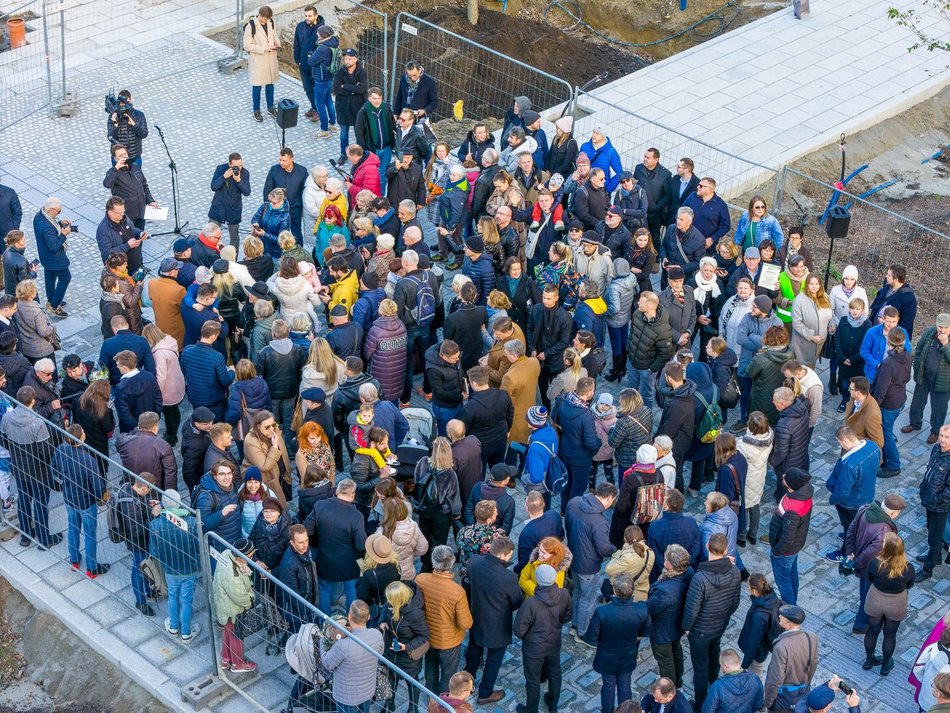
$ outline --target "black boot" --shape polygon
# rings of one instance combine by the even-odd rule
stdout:
[[[617,356],[612,356],[612,369],[610,374],[605,377],[606,380],[611,383],[618,382],[621,376],[620,371],[619,361]]]

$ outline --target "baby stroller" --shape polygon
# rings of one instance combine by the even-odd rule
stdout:
[[[409,431],[407,436],[407,440],[412,439],[423,442],[427,444],[431,442],[433,434],[433,416],[428,410],[421,408],[408,408],[402,410],[402,414],[407,420],[409,424]]]
[[[326,632],[322,632],[317,624],[307,623],[302,626],[298,633],[290,636],[285,647],[285,657],[291,668],[297,675],[284,713],[292,713],[301,708],[310,713],[324,713],[337,710],[332,695],[332,680],[330,674],[322,666],[322,648],[327,644],[320,640],[329,635],[335,640],[341,636],[340,632],[328,624]]]

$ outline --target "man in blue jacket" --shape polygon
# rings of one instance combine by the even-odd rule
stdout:
[[[899,318],[897,325],[903,328],[911,339],[917,311],[917,299],[911,287],[907,283],[907,269],[902,265],[893,264],[887,268],[883,286],[877,293],[869,308],[869,317],[875,325],[881,317],[886,306],[892,307],[897,311]]]
[[[874,383],[879,366],[884,360],[888,353],[887,337],[891,330],[900,325],[900,314],[894,306],[886,305],[881,311],[878,323],[868,329],[861,344],[860,353],[865,362],[864,367],[864,373],[870,383]],[[905,352],[912,353],[909,337],[905,341]]]
[[[332,81],[336,68],[334,64],[334,57],[340,57],[339,40],[335,35],[333,28],[327,25],[319,25],[316,32],[316,44],[308,60],[312,76],[313,98],[320,124],[320,130],[317,134],[318,138],[328,138],[331,131],[338,131],[336,124],[337,119],[332,94]]]
[[[241,154],[234,152],[229,155],[227,163],[217,166],[212,177],[210,187],[214,195],[208,214],[209,220],[220,225],[228,224],[230,244],[236,248],[239,246],[239,226],[242,216],[242,198],[250,195],[251,191],[248,171],[244,168]]]
[[[278,163],[271,166],[265,179],[263,190],[263,200],[268,202],[271,191],[276,188],[283,188],[290,218],[290,230],[297,240],[298,246],[303,246],[301,221],[303,209],[303,191],[309,174],[305,167],[294,161],[294,152],[289,148],[285,147],[280,149]]]
[[[664,290],[667,284],[666,271],[673,266],[680,266],[688,282],[698,270],[699,260],[705,256],[706,248],[705,237],[694,225],[694,211],[686,205],[677,210],[676,221],[675,225],[671,225],[667,231],[660,248],[659,254],[663,271],[661,282]]]
[[[47,299],[47,309],[53,316],[60,317],[68,316],[63,307],[66,290],[71,280],[71,274],[69,270],[70,261],[66,253],[66,242],[72,231],[69,220],[58,221],[62,208],[61,201],[52,197],[45,201],[44,208],[35,215],[33,221],[34,235],[36,239],[38,257],[44,269],[44,276]]]
[[[710,686],[707,697],[702,708],[702,713],[734,713],[738,711],[756,711],[764,707],[764,689],[758,674],[742,670],[740,657],[734,649],[724,649],[719,656],[720,677]]]
[[[573,634],[576,642],[591,646],[582,640],[594,612],[599,594],[599,575],[603,561],[617,550],[609,541],[609,527],[605,513],[616,501],[617,487],[610,483],[600,483],[594,491],[574,498],[568,503],[566,520],[567,544],[573,555],[571,570],[575,584],[573,600]]]
[[[594,456],[600,448],[601,444],[590,407],[595,387],[594,380],[589,377],[582,377],[578,382],[574,391],[565,393],[558,397],[552,407],[552,421],[561,428],[560,458],[565,464],[567,472],[567,483],[561,496],[561,507],[562,515],[566,513],[567,503],[572,499],[583,494],[586,490],[590,479]]]
[[[189,644],[197,638],[201,630],[200,622],[192,622],[193,608],[193,597],[200,568],[200,548],[196,519],[190,510],[182,504],[180,495],[175,489],[164,490],[161,503],[163,508],[160,514],[149,523],[149,554],[160,563],[165,574],[168,593],[167,608],[168,615],[164,622],[165,632],[174,637],[181,636],[182,643]]]
[[[826,484],[830,492],[829,503],[835,506],[844,534],[847,532],[860,507],[871,503],[874,499],[877,473],[881,460],[881,450],[873,441],[859,439],[850,426],[841,426],[836,433],[836,438],[842,450],[842,454],[835,464]],[[845,557],[840,549],[826,555],[826,559],[835,562],[841,561]]]
[[[525,507],[527,514],[527,519],[518,538],[518,553],[517,562],[514,568],[515,574],[519,574],[529,560],[532,552],[545,537],[553,536],[559,539],[563,538],[564,532],[561,519],[557,512],[549,509],[545,510],[546,505],[542,492],[532,491],[527,494],[525,501]]]
[[[693,226],[704,236],[706,252],[710,251],[720,238],[728,233],[731,227],[731,223],[727,203],[715,193],[716,183],[714,179],[709,177],[703,177],[697,185],[696,192],[685,199],[682,204],[692,209],[694,213]]]
[[[485,306],[490,292],[495,289],[496,283],[491,257],[485,251],[484,242],[480,236],[475,235],[465,240],[465,257],[462,272],[471,279],[477,291],[475,304]]]
[[[137,428],[139,416],[146,412],[162,413],[162,397],[160,388],[154,375],[147,371],[141,371],[137,368],[137,359],[134,353],[128,350],[117,353],[115,361],[121,376],[113,391],[120,432],[125,434]]]
[[[0,236],[4,236],[11,230],[19,230],[22,219],[22,208],[16,191],[8,186],[0,185]]]
[[[122,375],[118,366],[115,362],[115,358],[120,352],[129,351],[136,357],[136,363],[141,365],[144,370],[155,373],[156,367],[153,355],[146,339],[131,332],[127,318],[123,315],[115,315],[109,323],[114,335],[103,341],[101,346],[98,360],[100,365],[108,368],[110,383],[113,387],[117,385]]]
[[[203,406],[207,407],[215,414],[215,421],[224,420],[228,398],[228,387],[234,380],[234,370],[226,366],[225,358],[213,347],[221,332],[221,325],[216,322],[206,322],[201,328],[199,343],[186,346],[180,358],[182,370],[186,378],[186,394],[194,409]]]
[[[310,107],[303,116],[314,122],[318,116],[314,96],[313,76],[309,63],[310,57],[316,47],[318,28],[325,24],[324,18],[318,14],[316,9],[312,4],[304,7],[304,20],[298,23],[295,29],[293,41],[293,55],[294,63],[298,65],[299,75],[306,95],[310,103]]]

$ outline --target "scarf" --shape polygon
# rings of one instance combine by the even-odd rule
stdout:
[[[857,281],[855,284],[850,290],[844,287],[843,282],[840,287],[844,295],[850,300],[857,287]]]
[[[405,78],[407,85],[407,105],[411,104],[418,89],[425,72],[420,70],[419,78],[414,81],[406,75]]]
[[[385,223],[392,217],[395,212],[395,208],[391,207],[387,210],[384,216],[380,217],[374,217],[373,222],[374,227],[381,227]]]
[[[506,278],[508,286],[509,292],[512,295],[514,295],[519,285],[522,278],[521,277],[515,278],[508,276]]]
[[[694,290],[694,296],[697,302],[701,304],[705,301],[705,293],[710,294],[711,300],[718,299],[721,293],[717,277],[714,275],[710,281],[706,281],[703,277],[700,271],[697,271],[694,276],[697,287]]]
[[[853,328],[857,328],[861,327],[866,320],[866,317],[863,315],[856,319],[852,318],[849,312],[846,316],[849,325]]]
[[[123,299],[123,295],[118,292],[115,293],[103,291],[101,294],[100,299],[105,302],[110,303],[122,303]]]
[[[587,403],[581,399],[574,391],[569,391],[564,395],[565,401],[586,410],[588,407]]]

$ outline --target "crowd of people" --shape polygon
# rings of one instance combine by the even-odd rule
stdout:
[[[528,97],[515,97],[497,136],[479,121],[458,149],[431,139],[429,121],[438,106],[437,81],[410,61],[391,105],[369,83],[359,58],[308,5],[294,35],[294,55],[321,139],[339,133],[342,170],[302,165],[283,147],[251,206],[252,178],[238,152],[213,170],[208,222],[196,236],[178,238],[150,276],[142,259],[145,207],[154,202],[140,164],[148,123],[127,92],[108,124],[113,164],[102,183],[111,192],[99,227],[102,346],[96,360],[61,355],[56,323],[66,315],[71,225],[55,195],[36,213],[28,236],[15,192],[0,185],[0,234],[5,234],[0,322],[0,385],[6,397],[0,439],[9,456],[0,472],[4,514],[18,517],[22,547],[54,548],[64,536],[49,529],[50,494],[61,489],[68,517],[67,552],[72,568],[94,579],[110,571],[96,550],[100,508],[108,499],[109,533],[129,548],[134,606],[146,617],[157,616],[148,562],[164,570],[168,601],[163,630],[189,645],[201,632],[191,614],[203,556],[197,527],[230,545],[216,560],[210,594],[224,671],[255,671],[244,650],[247,613],[261,597],[276,601],[298,675],[291,706],[315,688],[341,713],[366,712],[374,699],[392,712],[401,678],[378,679],[376,652],[460,712],[495,703],[507,695],[495,686],[514,638],[519,638],[524,689],[516,691],[518,713],[537,713],[542,697],[549,713],[558,711],[564,640],[593,650],[592,669],[602,677],[601,712],[831,712],[837,692],[851,713],[859,711],[859,695],[840,678],[815,682],[820,643],[799,603],[799,562],[816,502],[835,506],[842,545],[826,557],[856,578],[853,633],[864,638],[864,669],[890,675],[910,588],[932,577],[946,549],[950,488],[950,313],[921,326],[906,266],[889,265],[882,286],[865,283],[851,265],[827,294],[800,226],[783,226],[757,194],[735,224],[712,176],[699,177],[687,156],[670,172],[652,147],[635,166],[626,165],[601,126],[580,141],[569,116],[557,119],[551,136]],[[261,122],[261,87],[272,114],[279,39],[270,8],[264,6],[245,28],[255,116]],[[895,428],[914,381],[905,434],[922,430],[928,402],[930,455],[915,504],[880,482],[902,473]],[[919,710],[950,710],[950,640],[940,624],[915,665]],[[836,397],[838,459],[824,483],[811,475],[811,442],[828,394]],[[928,551],[912,567],[895,521],[908,508],[926,513]],[[641,696],[632,691],[632,675],[646,656],[647,640],[658,677]],[[723,638],[745,595],[751,601],[737,639],[723,649]],[[108,495],[108,458],[137,476]],[[750,572],[741,555],[763,545],[772,567]],[[343,629],[325,631],[310,607],[339,617]],[[688,643],[692,696],[686,695],[684,636]],[[410,711],[419,705],[420,690],[408,684]],[[35,280],[43,270],[45,310]]]

